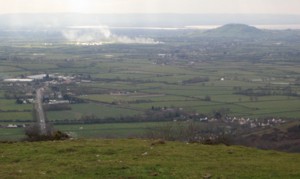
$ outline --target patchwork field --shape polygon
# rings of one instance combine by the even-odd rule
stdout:
[[[154,37],[166,43],[157,45],[117,44],[98,46],[78,46],[67,43],[55,36],[39,36],[39,39],[0,36],[4,40],[0,44],[0,79],[13,78],[22,78],[28,75],[45,74],[54,74],[58,76],[72,77],[72,80],[63,82],[59,81],[49,85],[51,99],[57,100],[54,96],[59,93],[63,98],[67,96],[77,99],[60,110],[51,110],[46,112],[47,118],[50,122],[63,123],[69,124],[88,121],[96,123],[103,122],[129,122],[136,122],[139,117],[144,118],[157,112],[180,109],[186,116],[199,114],[213,119],[217,113],[225,117],[242,117],[262,120],[266,118],[281,118],[289,121],[298,120],[300,116],[300,88],[299,84],[300,74],[296,47],[300,47],[299,42],[286,40],[282,48],[274,44],[274,40],[254,41],[239,38],[239,42],[221,38],[208,38],[197,35],[195,31],[187,32],[178,31],[171,37],[165,37],[163,32],[157,33]],[[11,83],[0,81],[0,125],[31,123],[36,119],[32,116],[33,104],[17,104],[18,99],[35,98],[27,97],[28,93],[34,94],[35,89],[43,84],[37,81],[32,83]],[[52,42],[52,46],[45,46],[41,44],[48,41]],[[11,46],[5,45],[8,40]],[[154,117],[150,121],[143,122],[155,121]],[[10,57],[6,54],[14,54]],[[162,118],[156,120],[165,120]]]

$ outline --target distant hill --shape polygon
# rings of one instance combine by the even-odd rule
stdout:
[[[95,26],[103,25],[121,27],[179,27],[205,25],[214,25],[227,24],[232,22],[249,24],[264,25],[281,25],[300,24],[300,15],[279,15],[257,14],[91,14],[69,13],[59,13],[49,14],[45,13],[37,14],[30,14],[27,13],[23,14],[0,14],[0,28],[5,28],[9,27],[14,28],[18,27],[25,28],[23,27],[32,28],[41,28],[75,26]]]
[[[222,37],[242,37],[246,38],[259,37],[263,37],[267,35],[268,33],[262,30],[255,28],[255,27],[243,24],[228,24],[221,27],[211,30],[209,30],[203,33],[205,36]]]

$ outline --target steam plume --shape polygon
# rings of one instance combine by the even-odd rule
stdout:
[[[144,38],[138,37],[132,38],[130,37],[117,35],[112,33],[107,26],[100,26],[102,27],[92,28],[76,28],[76,27],[71,29],[65,30],[62,33],[63,35],[68,41],[73,42],[80,45],[101,45],[106,43],[125,44],[158,44],[162,43],[151,38]]]

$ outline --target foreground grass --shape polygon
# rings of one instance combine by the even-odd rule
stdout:
[[[84,140],[26,143],[0,144],[0,178],[154,178],[202,178],[206,175],[212,175],[212,178],[300,178],[300,154],[289,154],[271,151],[264,151],[242,147],[232,146],[211,146],[196,144],[189,144],[174,142],[151,146],[152,141],[131,139],[122,140]]]

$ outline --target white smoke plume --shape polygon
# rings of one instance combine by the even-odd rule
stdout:
[[[83,27],[85,28],[76,27],[66,30],[62,31],[63,36],[69,41],[73,43],[75,43],[79,45],[93,45],[112,44],[158,44],[163,43],[150,38],[146,38],[138,37],[132,38],[130,37],[117,35],[112,33],[107,26],[100,26],[102,27],[93,28]]]

